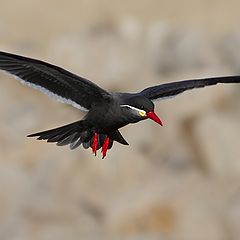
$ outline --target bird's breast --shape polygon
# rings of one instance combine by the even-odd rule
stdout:
[[[90,110],[88,114],[87,115],[86,120],[99,132],[104,132],[104,133],[113,131],[126,125],[129,123],[127,119],[123,114],[121,109],[119,105],[106,105],[104,106],[100,106],[96,108]]]

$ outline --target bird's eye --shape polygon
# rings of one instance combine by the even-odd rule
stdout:
[[[142,106],[141,104],[140,109],[142,109],[143,111],[144,107],[143,104]]]

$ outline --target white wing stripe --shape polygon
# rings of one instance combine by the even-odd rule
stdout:
[[[56,94],[43,87],[40,86],[26,81],[14,75],[15,79],[16,79],[22,84],[37,90],[44,93],[45,94],[54,99],[62,103],[68,104],[71,105],[76,108],[82,111],[86,111],[85,112],[89,111],[89,110],[83,107],[77,103],[71,100],[72,99],[67,99]]]

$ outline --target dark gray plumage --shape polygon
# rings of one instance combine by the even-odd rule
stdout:
[[[101,88],[87,79],[80,77],[57,66],[38,60],[0,51],[0,69],[8,72],[16,76],[22,83],[55,97],[62,102],[73,105],[73,106],[88,112],[82,120],[57,128],[29,135],[29,137],[38,137],[39,140],[46,140],[49,142],[56,142],[58,146],[69,145],[72,150],[82,145],[85,149],[91,147],[95,155],[98,149],[102,148],[103,159],[108,149],[112,147],[114,140],[127,146],[128,144],[121,134],[118,129],[130,123],[135,123],[149,118],[162,125],[161,121],[154,112],[154,103],[158,100],[175,96],[185,91],[197,88],[201,88],[222,83],[240,83],[240,76],[231,76],[207,78],[203,79],[189,80],[167,83],[147,88],[137,93],[129,93],[109,92]]]

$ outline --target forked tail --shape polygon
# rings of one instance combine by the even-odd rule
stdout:
[[[108,149],[109,149],[113,146],[113,142],[116,141],[127,146],[128,144],[122,136],[118,130],[112,132],[107,134],[98,133],[94,131],[94,128],[89,126],[84,120],[81,120],[64,126],[49,130],[28,135],[27,137],[38,137],[37,140],[47,140],[47,142],[56,142],[58,146],[70,145],[70,149],[74,149],[78,147],[82,144],[85,149],[91,148],[95,156],[98,149],[102,148],[102,154],[104,158]]]

